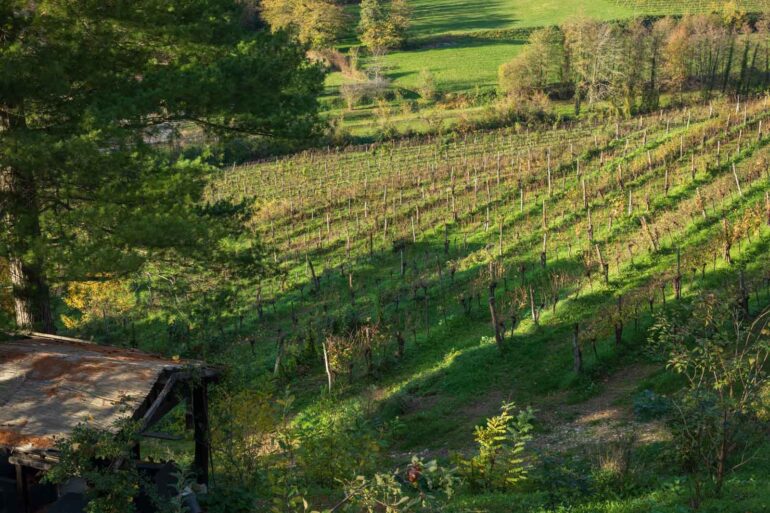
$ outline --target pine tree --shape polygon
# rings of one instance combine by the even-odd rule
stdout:
[[[166,140],[181,127],[199,126],[213,134],[241,133],[291,137],[309,134],[318,127],[317,102],[323,79],[320,69],[307,63],[303,50],[284,34],[271,35],[244,24],[242,4],[234,0],[211,0],[204,3],[193,0],[109,0],[101,3],[88,0],[6,0],[0,3],[0,213],[0,256],[8,261],[18,328],[53,331],[49,286],[56,282],[100,278],[111,273],[128,273],[152,258],[176,263],[191,255],[221,252],[216,241],[225,236],[216,219],[237,216],[238,208],[200,205],[206,167],[201,160],[178,160],[153,142]]]

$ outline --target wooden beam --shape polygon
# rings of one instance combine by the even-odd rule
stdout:
[[[141,427],[142,430],[146,429],[151,426],[161,418],[168,411],[163,409],[164,403],[168,400],[171,393],[178,380],[178,374],[172,374],[166,382],[162,390],[142,418]]]
[[[205,382],[194,385],[192,394],[193,408],[194,430],[195,452],[193,467],[199,484],[208,485],[209,477],[208,473],[209,465],[209,426],[207,396],[207,387]]]
[[[145,438],[149,438],[176,441],[184,439],[180,436],[170,434],[161,432],[144,432],[140,435]]]

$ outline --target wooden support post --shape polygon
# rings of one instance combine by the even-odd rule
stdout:
[[[208,485],[209,479],[209,427],[207,393],[207,387],[205,383],[195,384],[192,394],[194,425],[194,433],[195,451],[193,467],[198,483]]]
[[[30,513],[30,509],[27,484],[26,479],[25,470],[23,466],[19,464],[15,464],[16,476],[17,502],[17,511],[20,513]]]

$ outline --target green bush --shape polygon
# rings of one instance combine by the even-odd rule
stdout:
[[[534,415],[532,408],[515,412],[515,403],[502,403],[500,415],[487,419],[485,426],[476,426],[474,437],[478,446],[477,453],[469,459],[457,457],[461,477],[473,491],[484,491],[509,489],[525,480],[528,473],[528,463],[525,452],[525,443],[531,439]]]
[[[633,407],[634,414],[637,419],[643,422],[665,418],[670,413],[671,407],[670,401],[665,397],[659,395],[648,389],[640,393],[634,398]]]

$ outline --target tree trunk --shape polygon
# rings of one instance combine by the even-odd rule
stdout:
[[[0,169],[0,205],[4,212],[3,221],[5,234],[3,238],[7,248],[7,252],[17,328],[25,330],[55,333],[51,311],[50,291],[44,276],[42,257],[33,253],[34,240],[40,237],[39,212],[34,178],[29,174],[25,175],[12,168]]]
[[[723,95],[726,91],[728,86],[732,68],[735,41],[735,37],[731,33],[731,39],[727,59],[724,71],[722,89]]]
[[[37,331],[47,333],[55,333],[50,306],[50,291],[42,276],[42,273],[36,265],[27,265],[19,258],[12,256],[9,261],[9,265],[15,309],[15,316],[17,327],[22,330]]]

